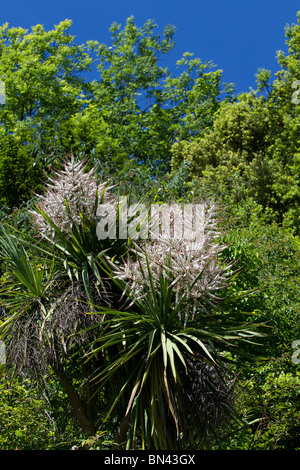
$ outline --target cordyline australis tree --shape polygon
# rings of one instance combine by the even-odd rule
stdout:
[[[221,262],[222,246],[219,242],[217,204],[205,202],[203,238],[193,245],[183,239],[179,241],[159,239],[136,244],[135,250],[130,250],[131,240],[98,240],[96,210],[99,203],[109,203],[119,210],[108,182],[98,182],[94,170],[87,171],[83,163],[76,163],[72,157],[49,181],[37,206],[32,213],[35,230],[39,237],[21,235],[2,226],[0,241],[1,252],[6,271],[1,280],[1,302],[4,312],[0,328],[1,338],[8,342],[9,360],[19,368],[42,375],[51,367],[63,386],[83,431],[93,436],[98,426],[110,420],[118,428],[114,447],[172,449],[195,445],[205,446],[211,434],[217,433],[220,424],[232,415],[232,390],[222,366],[221,355],[238,341],[249,341],[257,334],[246,324],[235,325],[230,316],[217,308],[220,290],[225,289],[233,275],[232,267]]]
[[[111,242],[99,241],[96,235],[96,222],[95,213],[98,202],[113,202],[107,183],[97,181],[94,171],[87,171],[83,162],[77,163],[72,158],[64,163],[62,170],[56,172],[46,185],[44,195],[40,197],[38,205],[32,211],[34,231],[26,236],[7,226],[1,226],[0,246],[1,257],[5,272],[1,279],[1,290],[2,322],[0,328],[0,334],[7,344],[8,356],[8,364],[14,365],[18,370],[41,377],[52,369],[62,385],[83,431],[90,435],[96,433],[96,418],[99,406],[99,395],[95,394],[90,378],[90,369],[98,367],[101,362],[101,356],[87,365],[82,358],[94,340],[93,332],[79,333],[101,319],[86,315],[90,301],[104,305],[107,288],[97,265],[97,259],[105,249],[112,249],[115,254],[121,246],[114,246]]]
[[[220,242],[218,205],[210,201],[204,203],[203,227],[194,227],[196,241],[159,238],[136,246],[122,266],[109,260],[102,262],[108,274],[117,286],[124,300],[123,309],[103,308],[106,316],[101,325],[101,332],[97,340],[98,345],[90,356],[106,353],[118,346],[117,352],[97,376],[100,387],[113,382],[112,398],[108,404],[106,420],[118,413],[120,424],[114,447],[119,448],[125,445],[127,449],[139,446],[143,449],[176,449],[195,445],[206,446],[213,435],[217,436],[220,431],[220,425],[233,417],[234,413],[232,389],[222,365],[221,353],[235,347],[237,341],[251,341],[256,334],[248,324],[235,325],[230,316],[218,311],[219,291],[224,290],[234,275],[233,267],[221,261],[221,254],[225,247]],[[184,219],[185,227],[192,227],[194,223],[193,216]]]

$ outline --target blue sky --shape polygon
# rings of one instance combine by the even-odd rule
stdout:
[[[192,52],[203,61],[212,61],[218,68],[223,70],[223,80],[235,84],[237,92],[248,91],[250,86],[255,88],[255,74],[260,67],[268,68],[273,74],[279,69],[276,58],[276,50],[286,50],[284,29],[287,24],[297,23],[297,12],[300,8],[299,0],[105,0],[22,0],[10,0],[5,2],[1,1],[1,24],[7,22],[12,26],[21,26],[29,29],[34,24],[43,24],[46,29],[51,29],[62,20],[68,18],[74,22],[70,31],[76,38],[76,42],[81,44],[88,40],[97,40],[102,43],[110,44],[109,28],[114,21],[125,26],[127,17],[134,15],[137,26],[141,26],[149,19],[153,19],[158,25],[160,33],[166,24],[176,25],[177,30],[175,36],[176,45],[167,63],[170,69],[176,73],[174,65],[184,52]]]

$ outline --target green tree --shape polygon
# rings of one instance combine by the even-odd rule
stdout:
[[[1,57],[0,74],[6,86],[6,104],[2,106],[0,120],[6,132],[13,132],[20,136],[29,138],[35,127],[42,125],[43,134],[39,137],[46,142],[51,136],[50,132],[57,120],[61,122],[65,121],[85,104],[87,88],[83,79],[78,75],[89,70],[92,60],[85,50],[86,46],[79,46],[74,43],[74,38],[67,32],[71,25],[71,20],[64,20],[51,31],[45,31],[42,25],[33,26],[31,32],[22,28],[9,28],[7,23],[2,26],[0,30]],[[41,148],[46,152],[46,147]]]
[[[96,363],[86,364],[83,357],[89,349],[94,337],[93,330],[83,335],[80,332],[100,319],[84,313],[90,309],[89,304],[92,300],[102,302],[107,288],[104,284],[96,261],[103,251],[112,248],[110,240],[98,240],[96,233],[97,222],[95,216],[98,201],[107,202],[106,183],[98,183],[94,173],[86,172],[82,162],[76,163],[72,160],[61,173],[56,173],[55,178],[46,186],[44,196],[39,199],[40,209],[34,213],[35,217],[34,229],[25,234],[1,225],[0,245],[3,274],[1,281],[2,322],[0,326],[1,336],[7,344],[8,363],[19,371],[42,376],[51,368],[68,397],[74,413],[83,431],[89,435],[94,435],[96,430],[97,404],[100,396],[94,393],[94,386],[90,379],[92,366],[97,368]],[[52,221],[44,210],[52,216]]]
[[[244,379],[239,383],[238,400],[238,407],[245,420],[245,425],[239,427],[234,425],[227,431],[226,435],[218,448],[234,450],[299,450],[299,429],[300,421],[299,398],[299,368],[291,363],[289,350],[281,356],[272,359],[264,364],[257,364],[255,368],[250,369]]]
[[[7,135],[0,140],[0,204],[7,206],[11,209],[19,207],[33,197],[35,193],[40,193],[43,187],[42,182],[43,174],[40,162],[35,164],[34,159],[30,154],[28,147],[19,143],[13,135]]]
[[[177,64],[183,72],[176,78],[160,62],[173,49],[175,28],[169,25],[165,28],[163,38],[156,32],[157,26],[153,21],[147,21],[143,27],[139,28],[134,24],[134,17],[129,17],[124,28],[114,23],[110,30],[112,34],[112,45],[92,44],[97,57],[96,62],[99,73],[99,79],[92,82],[94,98],[83,111],[73,118],[76,122],[74,140],[75,151],[79,146],[87,146],[87,151],[94,149],[96,157],[108,172],[117,170],[124,176],[131,170],[138,175],[132,182],[138,182],[140,165],[150,168],[152,176],[163,174],[169,169],[170,153],[171,145],[178,136],[201,133],[204,128],[212,124],[212,116],[219,106],[222,92],[229,97],[231,89],[225,86],[223,91],[221,80],[221,70],[213,71],[213,64],[193,58],[193,54],[186,53]]]
[[[232,90],[221,82],[222,70],[215,70],[211,62],[203,63],[188,52],[177,63],[180,72],[178,77],[172,75],[164,65],[163,60],[173,50],[175,27],[167,25],[162,36],[157,31],[157,25],[149,20],[141,27],[135,26],[134,17],[129,17],[124,28],[114,23],[111,27],[112,41],[111,45],[100,44],[96,41],[89,41],[83,45],[77,45],[69,31],[72,22],[66,19],[49,31],[45,31],[42,25],[33,26],[31,32],[22,28],[9,28],[7,23],[0,28],[0,51],[1,55],[0,76],[6,87],[6,102],[0,108],[0,140],[11,133],[20,147],[28,149],[28,156],[48,171],[52,165],[59,163],[62,156],[72,151],[79,156],[88,155],[92,165],[97,163],[102,174],[118,175],[118,181],[130,175],[130,186],[138,186],[144,181],[143,189],[156,176],[163,176],[169,170],[171,145],[176,138],[197,135],[212,125],[213,116],[219,107],[223,93],[225,99],[230,99]],[[94,81],[87,80],[87,72],[97,69]]]
[[[233,396],[224,362],[224,356],[231,351],[233,357],[238,358],[243,352],[243,347],[261,335],[257,330],[258,325],[251,325],[249,319],[239,312],[221,307],[221,292],[234,278],[231,266],[219,260],[223,248],[216,235],[218,220],[216,205],[207,203],[204,223],[206,228],[204,239],[191,245],[187,240],[160,240],[137,247],[134,258],[129,257],[125,266],[107,263],[107,273],[114,280],[125,299],[123,309],[102,308],[107,318],[101,324],[101,330],[92,355],[115,350],[107,364],[97,375],[100,387],[110,383],[115,392],[108,402],[106,420],[117,414],[120,425],[116,439],[116,448],[123,446],[129,449],[140,444],[143,449],[175,449],[197,446],[201,448],[209,447],[213,437],[218,438],[222,423],[232,419],[234,415]]]
[[[275,131],[277,127],[265,105],[264,101],[248,94],[240,97],[239,102],[222,104],[220,109],[213,123],[213,127],[203,136],[192,141],[180,141],[174,144],[172,148],[173,157],[172,162],[173,171],[178,170],[184,161],[189,164],[190,181],[200,179],[202,185],[203,181],[214,190],[222,194],[230,193],[236,202],[251,197],[264,207],[272,209],[278,213],[278,217],[282,214],[280,197],[276,192],[275,185],[279,176],[282,172],[282,166],[270,157],[270,133]]]
[[[270,72],[264,69],[259,70],[257,74],[258,89],[241,95],[232,103],[223,103],[213,121],[213,127],[194,139],[180,139],[172,146],[172,172],[178,171],[182,164],[189,164],[189,181],[201,180],[201,185],[223,194],[230,194],[234,201],[246,200],[249,196],[268,211],[272,210],[278,222],[299,231],[299,183],[298,179],[299,169],[299,107],[292,99],[294,91],[292,85],[299,75],[299,37],[300,24],[287,26],[286,33],[289,52],[286,57],[283,52],[278,52],[278,63],[283,69],[277,72],[275,81],[270,85]]]

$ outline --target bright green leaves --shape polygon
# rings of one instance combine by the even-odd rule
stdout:
[[[40,321],[47,316],[46,306],[49,302],[56,279],[54,258],[46,257],[40,253],[35,260],[19,239],[16,233],[10,233],[5,227],[1,226],[0,249],[0,255],[6,269],[5,275],[1,278],[1,304],[5,310],[6,314],[0,329],[0,333],[1,337],[7,337],[10,333],[12,327],[18,322],[20,318],[30,316],[34,311],[39,312],[39,319]]]
[[[46,155],[51,147],[58,147],[58,139],[62,150],[63,127],[71,116],[82,109],[88,100],[87,95],[88,91],[83,79],[78,76],[79,72],[88,71],[93,60],[86,51],[86,46],[79,46],[74,43],[74,38],[67,32],[71,25],[71,20],[65,20],[51,31],[45,31],[41,25],[35,25],[30,33],[22,28],[10,28],[6,25],[0,29],[1,58],[0,67],[0,75],[6,86],[6,105],[0,109],[0,121],[6,133],[11,133],[30,150],[31,156],[40,160],[43,156],[43,162],[47,167],[51,162],[46,162]],[[63,151],[70,151],[69,148]]]
[[[148,20],[143,27],[137,28],[132,17],[127,20],[124,30],[117,24],[112,25],[112,46],[100,44],[97,50],[97,62],[100,75],[99,80],[93,82],[94,100],[84,111],[82,118],[92,125],[96,118],[104,131],[94,141],[95,148],[102,161],[108,162],[108,167],[123,172],[123,167],[128,173],[127,163],[134,172],[140,167],[150,168],[153,175],[162,175],[169,169],[170,149],[172,144],[178,136],[190,136],[203,131],[212,121],[212,116],[219,107],[221,88],[221,71],[213,71],[210,63],[202,64],[200,60],[185,56],[179,64],[182,70],[180,77],[173,76],[160,62],[172,49],[174,44],[173,39],[175,28],[169,25],[164,29],[163,36],[158,33],[156,24]],[[95,109],[95,100],[98,105],[98,111]],[[102,125],[107,122],[107,129]]]
[[[173,76],[163,63],[164,58],[171,52],[174,45],[175,26],[167,25],[161,34],[156,24],[149,20],[141,28],[135,24],[134,17],[129,17],[124,28],[115,24],[111,27],[112,39],[111,45],[100,44],[96,41],[89,41],[84,45],[77,45],[69,32],[71,25],[70,19],[63,21],[52,30],[46,32],[41,24],[34,26],[30,32],[21,28],[10,28],[5,24],[0,31],[1,56],[0,77],[5,83],[7,99],[0,112],[3,133],[12,133],[19,143],[28,150],[30,158],[47,169],[60,161],[61,156],[73,150],[75,154],[89,155],[94,165],[97,161],[102,171],[114,175],[117,171],[119,180],[131,174],[133,186],[143,186],[141,181],[152,183],[154,177],[164,175],[170,169],[171,146],[178,137],[191,138],[211,126],[213,114],[219,109],[221,92],[231,96],[221,83],[221,70],[214,71],[210,62],[204,63],[187,53],[179,63],[180,77]],[[99,70],[95,80],[89,82],[83,75],[91,70]]]
[[[210,62],[203,63],[197,58],[193,58],[193,54],[189,53],[185,53],[182,59],[177,62],[177,66],[184,70],[178,77],[168,77],[166,81],[166,94],[167,98],[171,104],[172,124],[177,123],[176,138],[185,139],[189,139],[196,135],[202,135],[206,128],[212,127],[213,115],[218,109],[220,105],[222,89],[221,76],[222,70],[213,71],[214,65]]]
[[[199,185],[206,191],[216,192],[236,202],[244,201],[250,198],[265,210],[266,214],[273,212],[275,221],[299,232],[299,188],[298,173],[299,124],[300,108],[293,100],[293,82],[299,79],[299,46],[300,24],[288,26],[286,31],[289,54],[278,53],[278,62],[283,69],[277,73],[274,82],[270,84],[270,71],[260,68],[257,74],[258,90],[241,94],[236,102],[222,103],[218,113],[213,115],[213,126],[205,131],[204,135],[198,135],[192,142],[184,137],[182,141],[174,144],[172,148],[173,157],[172,162],[173,170],[178,171],[181,164],[188,164],[190,180]]]
[[[34,193],[39,193],[42,189],[41,180],[43,176],[42,168],[40,163],[34,165],[34,159],[30,154],[28,147],[24,145],[20,145],[20,143],[16,137],[12,135],[9,135],[0,137],[0,204],[8,207],[11,209],[20,206],[33,197]]]
[[[286,115],[277,102],[277,98],[270,93],[268,101],[254,95],[246,94],[241,96],[239,101],[235,103],[222,103],[218,113],[215,117],[212,129],[206,131],[202,137],[198,137],[191,142],[187,140],[183,140],[174,144],[172,148],[173,157],[172,164],[174,175],[184,164],[188,165],[189,181],[202,186],[206,191],[217,192],[224,198],[228,196],[236,202],[244,201],[248,198],[252,199],[266,211],[272,212],[277,221],[284,221],[287,226],[293,226],[298,231],[299,221],[296,216],[298,203],[298,186],[296,174],[298,136],[295,128],[297,121]]]
[[[19,280],[25,291],[35,300],[41,300],[47,290],[48,283],[47,280],[47,270],[45,265],[41,262],[36,264],[31,262],[27,253],[22,245],[20,246],[17,245],[17,239],[11,234],[7,232],[5,228],[1,225],[1,237],[0,241],[1,253],[7,263],[8,273],[11,272]],[[51,279],[51,268],[49,265],[49,273]]]
[[[67,19],[55,29],[46,33],[40,25],[36,26],[30,34],[19,27],[18,31],[8,29],[3,40],[5,46],[2,50],[0,72],[6,82],[7,96],[7,107],[13,111],[16,119],[21,121],[30,118],[53,118],[55,114],[65,112],[68,116],[72,110],[78,109],[77,97],[82,89],[82,81],[74,74],[89,67],[91,60],[81,47],[72,44],[73,38],[66,33],[72,23]]]

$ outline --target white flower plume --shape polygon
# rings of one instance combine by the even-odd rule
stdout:
[[[76,162],[72,154],[70,158],[64,162],[63,169],[55,172],[53,176],[48,178],[43,195],[39,197],[38,204],[39,209],[46,213],[47,215],[62,232],[66,234],[70,233],[71,228],[74,223],[78,227],[82,222],[82,216],[96,220],[97,202],[97,198],[105,203],[112,203],[112,197],[109,192],[110,188],[108,182],[102,182],[98,183],[94,168],[86,172],[85,161],[80,161]],[[46,236],[53,236],[54,231],[48,221],[37,211],[31,210],[35,225],[41,235]]]
[[[136,245],[136,252],[139,261],[134,261],[130,256],[122,267],[116,268],[116,276],[126,281],[135,299],[145,295],[145,285],[150,286],[150,278],[148,274],[147,263],[148,259],[152,278],[157,292],[159,292],[160,277],[161,273],[168,278],[170,287],[174,289],[175,303],[185,292],[187,296],[185,306],[184,321],[185,325],[192,311],[192,319],[198,311],[206,311],[209,306],[215,306],[219,300],[218,292],[226,287],[229,277],[232,273],[232,265],[226,265],[220,261],[220,255],[226,247],[219,242],[220,232],[218,227],[219,223],[217,203],[206,201],[203,205],[203,217],[200,224],[196,225],[192,212],[184,219],[184,225],[188,232],[194,234],[194,240],[190,237],[178,239],[171,237],[157,237],[147,243]]]

